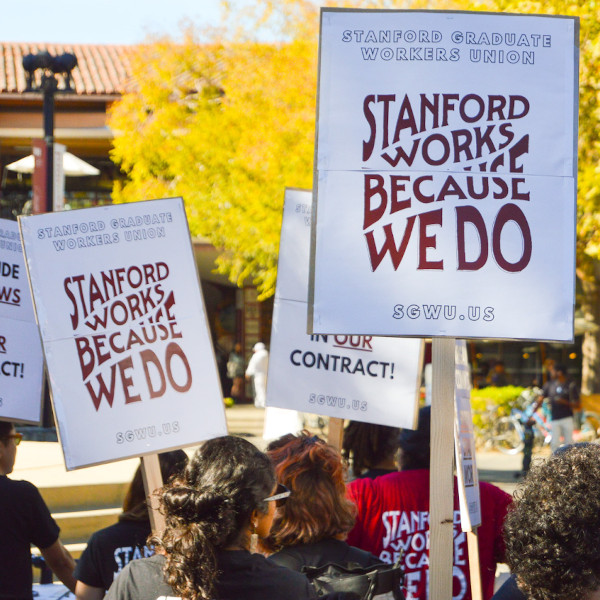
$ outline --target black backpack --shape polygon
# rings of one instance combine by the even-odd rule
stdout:
[[[384,564],[379,564],[368,567],[363,567],[355,563],[344,565],[329,563],[319,567],[303,566],[302,571],[312,583],[316,590],[319,597],[336,592],[354,593],[357,600],[373,600],[377,595],[390,593],[395,600],[405,600],[401,587],[404,575],[399,559],[394,565]]]

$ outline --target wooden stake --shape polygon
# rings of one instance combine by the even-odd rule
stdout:
[[[429,571],[430,577],[429,590],[429,598],[433,600],[452,600],[453,574],[453,529],[454,499],[453,484],[454,424],[455,345],[455,340],[451,338],[432,338],[432,386],[430,484],[430,536]]]
[[[158,511],[159,502],[157,497],[152,493],[157,489],[163,486],[163,482],[157,453],[141,457],[142,467],[142,473],[145,492],[149,503],[149,515],[152,530],[154,534],[159,534],[165,529],[165,521],[164,516]]]
[[[344,419],[333,417],[329,417],[328,434],[328,443],[332,445],[341,451],[343,439],[343,435]]]
[[[472,531],[466,532],[467,538],[470,574],[471,596],[472,600],[482,600],[482,595],[481,578],[478,545],[478,536],[476,528]]]

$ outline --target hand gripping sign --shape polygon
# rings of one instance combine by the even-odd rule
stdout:
[[[222,396],[202,299],[182,199],[175,198],[24,217],[20,221],[30,280],[49,374],[52,396],[67,468],[69,469],[196,444],[203,439],[226,433]]]

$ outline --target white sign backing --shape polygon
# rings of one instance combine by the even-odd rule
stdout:
[[[19,219],[38,322],[41,332],[55,411],[67,469],[76,468],[190,445],[227,432],[219,380],[196,270],[182,198],[174,198],[23,217]]]
[[[481,524],[481,511],[478,474],[476,464],[475,445],[471,407],[471,382],[470,371],[465,340],[457,340],[455,348],[455,424],[454,431],[459,499],[461,514],[462,531],[471,531]]]
[[[306,334],[309,249],[310,245],[310,218],[312,195],[307,191],[286,189],[279,254],[278,275],[274,306],[267,392],[267,405],[345,419],[409,428],[415,427],[421,372],[422,340],[389,338],[355,335],[327,335],[315,336]]]
[[[40,338],[35,319],[19,231],[17,222],[0,218],[0,419],[18,422],[39,423],[41,418],[43,375],[43,356]]]
[[[565,17],[439,11],[351,10],[324,8],[321,13],[321,33],[315,186],[317,190],[311,269],[310,332],[319,333],[495,338],[569,341],[573,339],[578,62],[578,19]]]

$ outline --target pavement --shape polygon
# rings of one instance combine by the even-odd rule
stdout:
[[[44,441],[23,441],[19,447],[14,471],[11,477],[30,481],[39,487],[81,486],[106,483],[129,483],[140,461],[136,458],[80,469],[68,472],[65,468],[62,450],[58,442]],[[477,463],[480,480],[492,482],[512,495],[519,481],[514,476],[520,470],[522,454],[510,456],[494,451],[477,451]],[[262,449],[265,444],[262,435],[265,411],[248,404],[242,404],[225,409],[229,433],[247,438]],[[327,431],[319,428],[316,416],[308,415],[307,428],[317,434]],[[191,455],[195,451],[196,446],[184,449]]]

